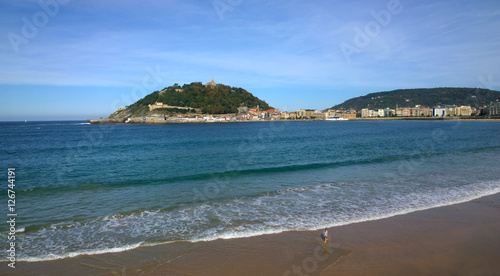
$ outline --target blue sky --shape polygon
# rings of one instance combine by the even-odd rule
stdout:
[[[238,0],[94,1],[58,0],[16,1],[0,0],[0,120],[37,120],[105,118],[120,106],[128,105],[152,92],[177,83],[208,82],[213,75],[216,82],[244,88],[280,110],[295,110],[301,108],[325,109],[353,97],[373,92],[405,88],[454,86],[459,87],[480,87],[500,90],[500,1],[424,1],[408,0],[322,1],[292,0],[282,1]]]

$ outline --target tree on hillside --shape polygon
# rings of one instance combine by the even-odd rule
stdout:
[[[176,88],[179,88],[178,84],[175,84],[162,90],[162,93],[156,91],[137,101],[131,106],[146,106],[155,104],[155,102],[160,102],[172,106],[177,106],[197,108],[201,108],[204,113],[220,114],[229,113],[237,113],[238,108],[242,105],[251,107],[260,106],[264,109],[270,109],[269,105],[265,102],[252,95],[252,94],[241,88],[232,87],[220,84],[214,87],[210,86],[205,87],[200,81],[182,85],[182,91],[176,91]]]

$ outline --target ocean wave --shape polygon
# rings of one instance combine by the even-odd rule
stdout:
[[[57,184],[53,183],[17,190],[21,193],[30,193],[37,194],[41,193],[48,194],[67,192],[82,191],[103,190],[116,188],[158,185],[163,185],[173,183],[179,183],[195,181],[203,181],[217,179],[223,179],[263,175],[289,173],[305,171],[310,171],[343,167],[373,164],[389,163],[404,160],[418,159],[424,156],[428,157],[431,155],[440,155],[437,153],[432,154],[428,153],[423,153],[419,155],[414,154],[410,156],[390,155],[373,158],[368,158],[355,160],[311,163],[283,166],[279,166],[259,168],[252,168],[240,170],[232,170],[183,175],[167,177],[142,179],[130,179],[117,181],[99,182],[87,182],[77,183],[69,185],[65,183]]]
[[[399,186],[378,183],[376,194],[371,188],[375,183],[336,183],[317,185],[301,188],[282,189],[274,192],[253,197],[245,197],[168,209],[146,210],[118,214],[76,223],[59,223],[44,227],[36,231],[23,233],[23,238],[19,243],[20,261],[40,261],[129,250],[137,247],[176,242],[193,242],[240,238],[279,233],[286,231],[312,230],[386,218],[432,208],[465,202],[500,192],[500,181],[486,181],[455,187],[429,187],[416,191]]]

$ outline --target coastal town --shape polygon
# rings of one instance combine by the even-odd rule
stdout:
[[[119,123],[142,124],[187,123],[239,122],[271,121],[288,120],[315,121],[380,120],[404,120],[469,119],[500,118],[500,103],[498,98],[493,102],[483,106],[459,105],[439,105],[430,107],[418,104],[410,105],[411,99],[403,99],[406,106],[400,106],[396,103],[394,107],[378,108],[362,108],[358,110],[351,108],[327,109],[323,110],[313,109],[300,109],[293,111],[282,111],[277,108],[273,108],[263,101],[252,104],[244,104],[240,102],[239,108],[236,104],[232,112],[218,112],[212,112],[204,108],[175,104],[176,99],[186,95],[190,89],[197,89],[213,96],[217,96],[221,99],[236,94],[236,88],[215,83],[213,76],[211,81],[204,84],[200,82],[182,86],[175,85],[150,94],[157,99],[138,107],[143,108],[141,113],[128,112],[131,107],[119,107],[108,119],[89,120],[90,123]],[[371,100],[383,102],[383,96],[379,95],[371,97]],[[222,95],[224,88],[229,94]],[[248,93],[246,97],[254,97]],[[190,100],[189,96],[183,100]],[[170,98],[166,97],[170,93]],[[477,97],[472,94],[472,98]]]
[[[400,107],[372,110],[367,108],[360,110],[332,110],[300,109],[292,112],[275,109],[262,110],[258,107],[251,108],[245,107],[239,107],[238,113],[228,114],[192,114],[168,116],[161,114],[152,114],[147,116],[131,118],[126,118],[125,123],[191,123],[214,122],[233,122],[256,121],[297,120],[329,120],[333,121],[383,119],[425,119],[454,118],[471,118],[477,116],[483,116],[491,117],[500,116],[500,101],[478,109],[470,106],[461,106],[451,105],[431,107],[425,107],[418,105],[411,107]],[[170,106],[161,102],[157,102],[149,107],[150,111],[158,110],[166,108],[173,108],[199,111],[188,107]]]

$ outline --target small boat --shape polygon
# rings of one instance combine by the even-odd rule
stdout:
[[[329,116],[324,120],[331,121],[345,121],[349,119],[337,116]]]

